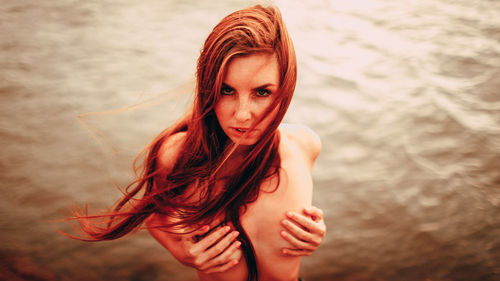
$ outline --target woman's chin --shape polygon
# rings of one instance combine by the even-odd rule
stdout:
[[[239,147],[244,148],[249,148],[257,143],[257,141],[255,140],[250,139],[246,139],[242,138],[244,139],[236,139],[232,140],[233,142],[234,143],[238,145]]]

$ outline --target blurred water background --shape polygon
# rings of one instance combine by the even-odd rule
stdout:
[[[401,280],[410,281],[479,280],[500,280],[500,1],[442,0],[398,1],[394,0],[312,1],[277,0],[295,44],[299,65],[299,78],[294,101],[285,120],[309,125],[322,137],[323,149],[314,171],[315,186],[314,203],[325,211],[328,233],[322,246],[310,257],[304,258],[301,273],[307,280]],[[56,233],[55,229],[72,230],[66,224],[52,221],[66,217],[71,206],[89,203],[91,212],[106,208],[120,196],[109,176],[116,164],[79,124],[76,116],[83,112],[108,110],[130,105],[183,84],[193,78],[196,60],[203,42],[213,26],[229,12],[253,4],[247,1],[101,0],[78,1],[74,0],[43,1],[3,0],[0,9],[0,174],[2,195],[0,199],[0,280],[194,280],[195,273],[177,262],[144,231],[119,241],[88,243],[71,240]],[[111,122],[121,134],[114,136],[125,143],[133,142],[135,129],[155,131],[152,124],[137,117]]]

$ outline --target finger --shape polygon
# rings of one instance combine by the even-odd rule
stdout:
[[[282,220],[282,224],[288,231],[288,235],[292,235],[293,236],[299,241],[309,244],[314,247],[318,247],[321,243],[323,239],[325,232],[324,228],[320,228],[314,232],[309,232],[299,227],[288,221],[284,220],[283,222]]]
[[[295,249],[291,249],[285,248],[287,249],[282,249],[282,254],[289,256],[310,256],[313,252],[314,251],[308,250]]]
[[[239,234],[237,231],[233,231],[222,239],[217,242],[207,250],[199,255],[196,259],[195,262],[199,270],[207,269],[208,267],[217,265],[219,265],[215,262],[210,261],[225,251],[226,249]],[[221,263],[223,262],[218,262]]]
[[[295,212],[287,212],[286,215],[290,220],[292,220],[302,227],[311,231],[312,230],[314,230],[318,228],[316,222],[314,221],[308,215],[307,217],[303,215],[299,214]]]
[[[191,237],[204,235],[205,234],[210,230],[210,226],[208,225],[204,225],[194,231],[190,233],[190,235]]]
[[[320,209],[314,206],[310,206],[312,207],[306,208],[302,211],[307,215],[311,216],[314,219],[312,220],[318,221],[323,219],[323,211]]]
[[[197,244],[199,240],[198,237],[203,236],[210,231],[210,227],[209,225],[205,225],[186,235],[183,235],[181,239],[187,248],[187,252],[190,257],[194,259],[200,255],[204,250],[203,245]],[[187,231],[189,230],[184,230]]]
[[[213,273],[217,273],[224,272],[233,267],[239,263],[239,260],[231,260],[226,263],[222,265],[210,268],[210,269],[203,271],[204,273],[208,274]]]
[[[218,267],[226,264],[232,260],[235,260],[232,255],[239,249],[241,245],[241,241],[235,241],[219,255],[217,256],[213,259],[208,261],[201,269],[204,270],[208,270],[212,268]],[[241,255],[235,255],[238,257],[238,261],[240,257],[241,259]]]
[[[199,228],[199,231],[193,232],[193,233],[189,238],[195,243],[199,242],[201,240],[211,233],[224,226],[222,225],[212,225],[214,226],[208,225],[204,225],[203,227]]]
[[[221,240],[215,244],[209,249],[206,252],[206,253],[208,260],[212,259],[218,256],[224,252],[231,244],[236,238],[239,234],[239,232],[237,231],[233,231],[227,235]],[[218,262],[221,263],[223,262]]]
[[[308,228],[307,230],[302,227],[300,227],[304,225],[299,225],[289,220],[285,219],[281,221],[281,223],[285,228],[287,230],[296,237],[301,240],[304,241],[308,242],[313,241],[313,237],[314,237],[312,232],[311,229],[316,230],[317,226],[310,226],[306,227]]]
[[[203,252],[209,248],[215,243],[223,237],[230,231],[230,227],[228,226],[224,226],[210,233],[205,237],[204,237],[200,240],[193,246],[193,250],[197,252],[197,253],[202,252]]]
[[[313,251],[317,248],[317,244],[316,246],[309,243],[307,243],[298,239],[289,233],[285,231],[281,231],[281,236],[287,241],[295,248],[305,250],[309,250]]]
[[[323,237],[326,233],[326,226],[324,223],[323,219],[322,219],[317,222],[313,221],[312,218],[304,216],[294,212],[287,212],[287,217],[294,221],[296,223],[300,226],[306,229],[312,234],[316,236]]]

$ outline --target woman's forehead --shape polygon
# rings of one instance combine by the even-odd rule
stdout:
[[[263,53],[250,54],[252,55],[234,57],[231,61],[230,61],[225,74],[223,82],[228,85],[235,87],[239,86],[242,87],[249,87],[254,88],[266,84],[271,84],[275,86],[279,86],[279,69],[277,60],[275,54]]]

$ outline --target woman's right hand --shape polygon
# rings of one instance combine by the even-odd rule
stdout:
[[[210,231],[210,226],[206,225],[191,233],[182,235],[181,241],[182,245],[185,250],[185,259],[182,263],[189,265],[202,272],[207,274],[223,272],[238,264],[242,256],[242,252],[240,248],[242,242],[235,240],[239,233],[238,231],[231,231],[231,226],[220,226]]]
[[[227,226],[216,226],[212,229],[208,225],[195,229],[185,229],[176,231],[177,233],[170,232],[162,229],[167,219],[163,215],[155,214],[146,220],[146,226],[151,235],[162,245],[180,262],[186,265],[194,268],[206,274],[223,272],[238,264],[242,256],[242,252],[240,248],[241,242],[235,239],[240,234],[236,231],[231,231],[231,227]]]

